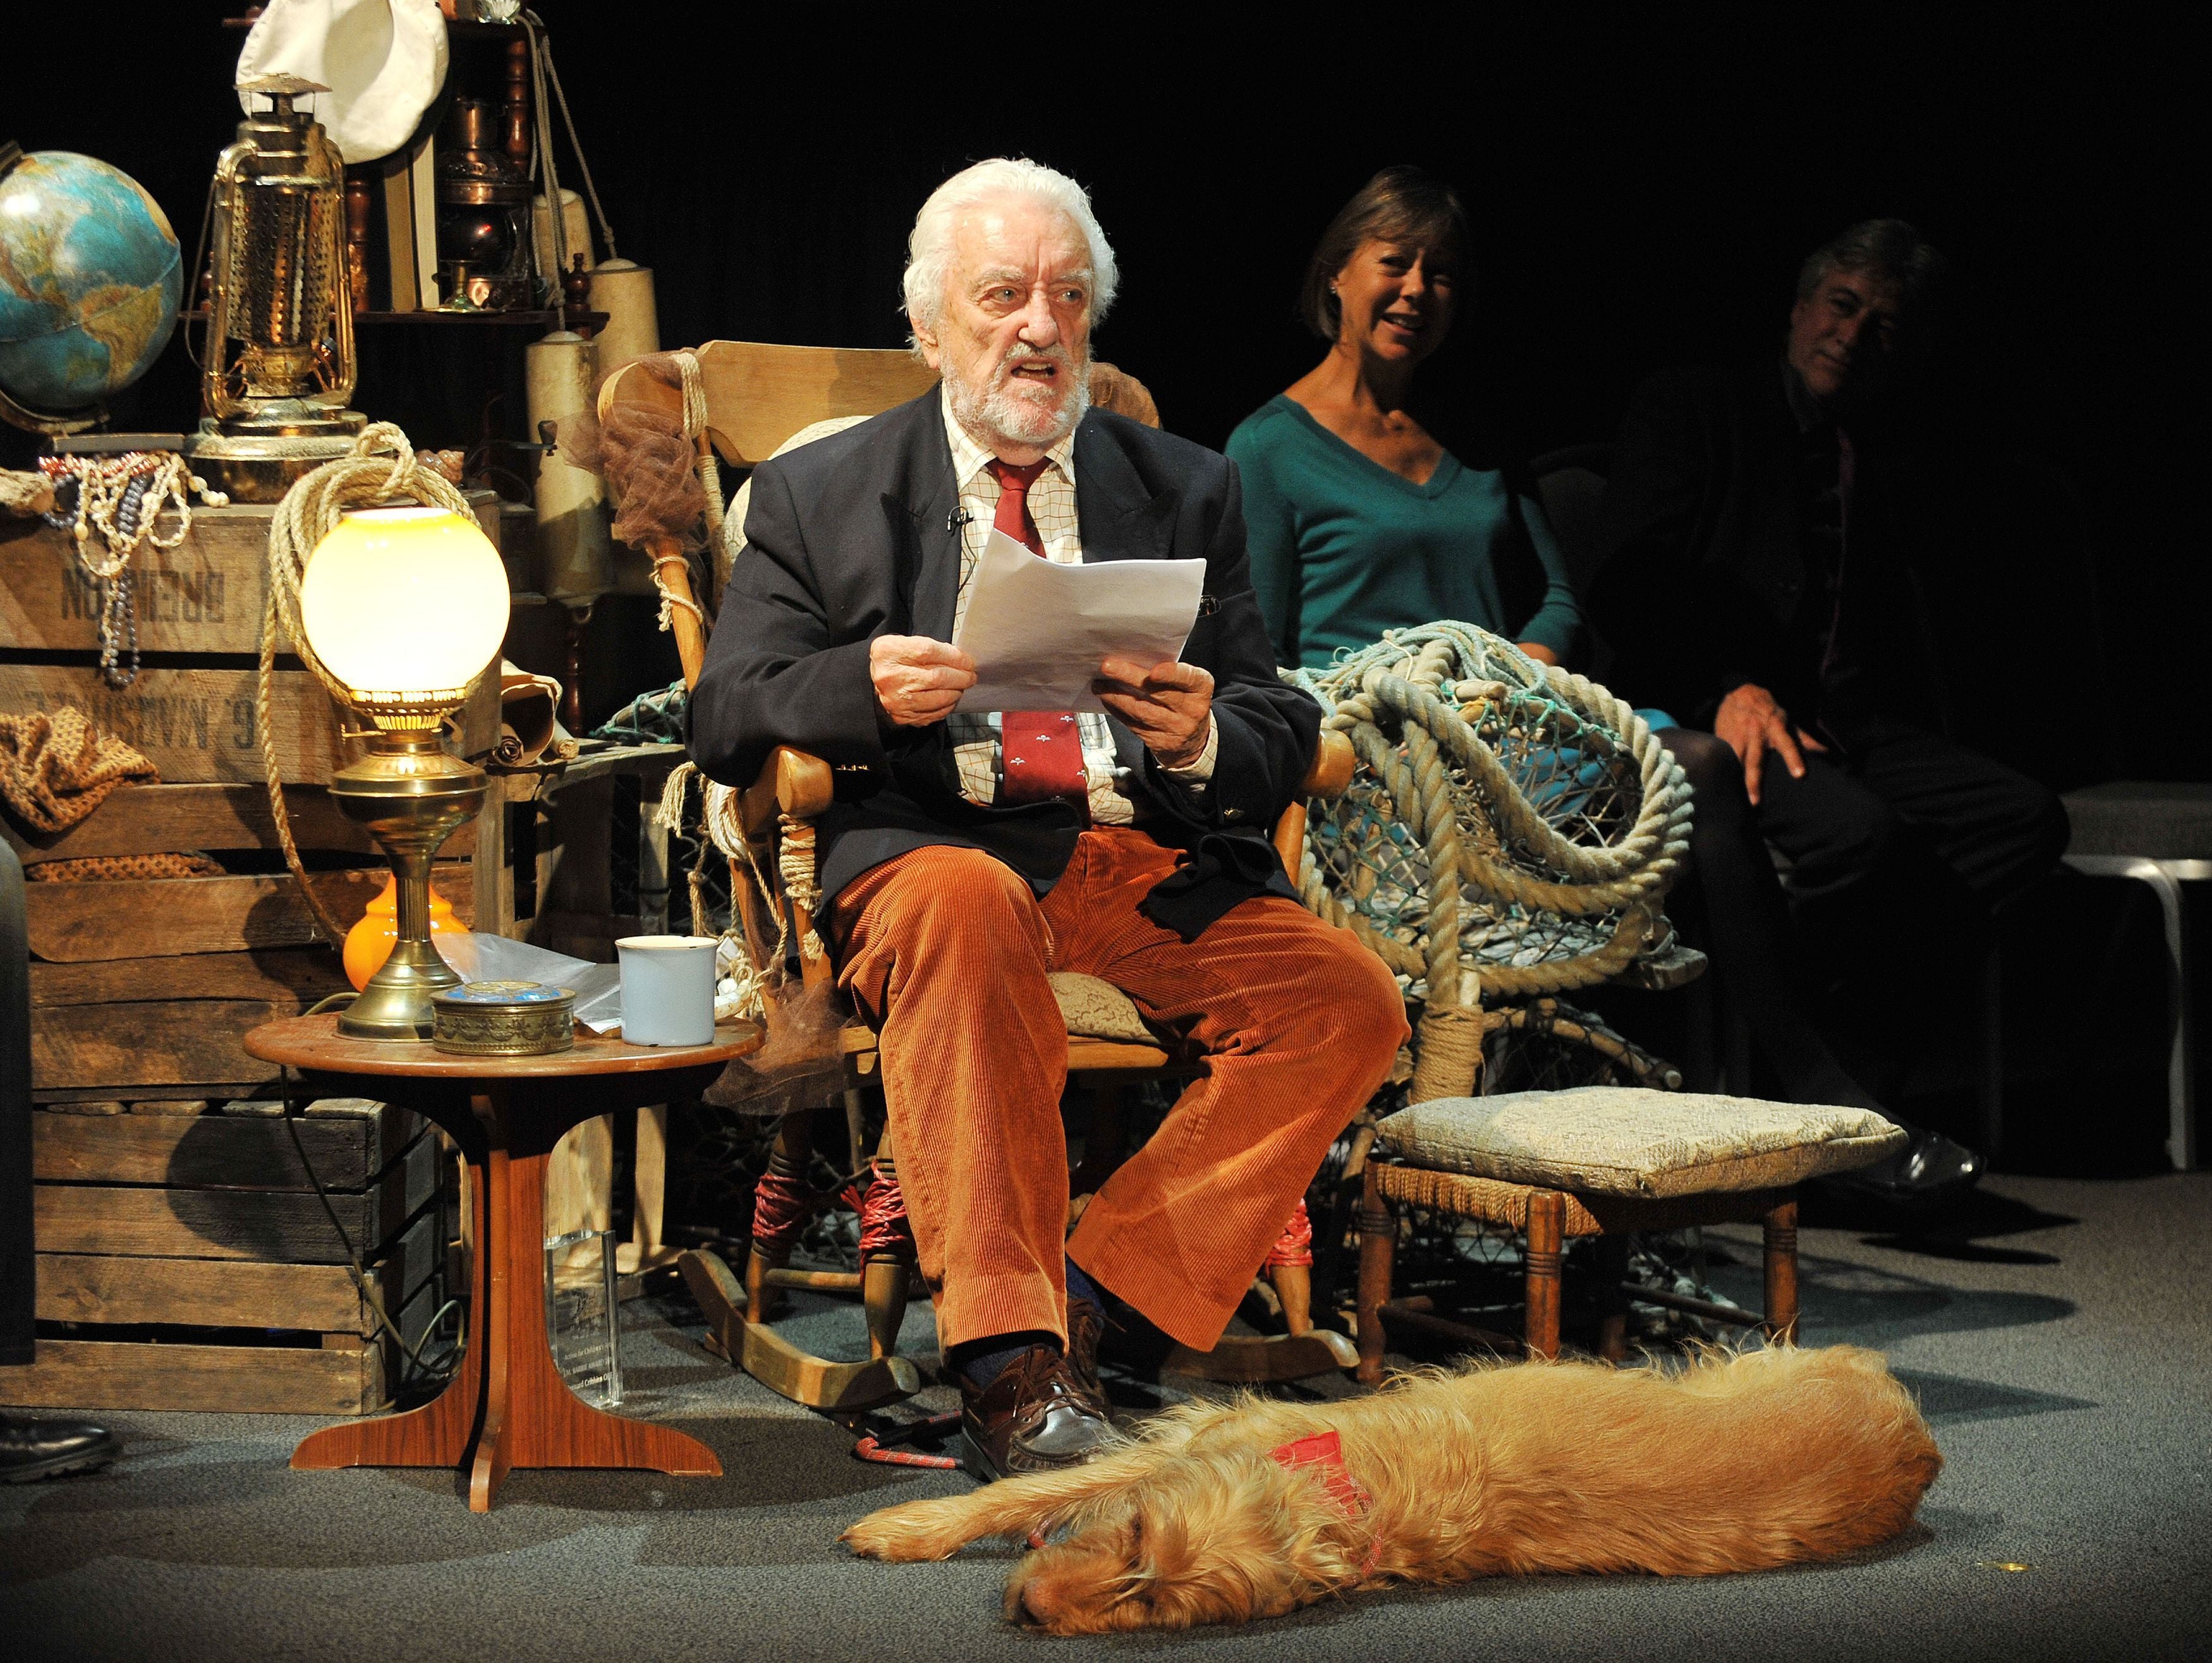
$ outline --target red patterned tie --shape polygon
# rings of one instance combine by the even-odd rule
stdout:
[[[1074,713],[1065,712],[1002,712],[1002,801],[1012,804],[1066,798],[1088,819],[1087,785],[1079,725]],[[1046,552],[1026,501],[1028,489],[1047,464],[1043,460],[1018,468],[994,457],[986,465],[1002,488],[994,519],[995,529],[1018,542],[1040,558]]]

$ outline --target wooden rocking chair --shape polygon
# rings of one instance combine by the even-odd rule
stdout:
[[[911,1234],[865,1254],[859,1272],[793,1270],[788,1237],[754,1245],[742,1281],[714,1253],[688,1253],[678,1262],[732,1361],[785,1397],[814,1408],[851,1413],[894,1402],[921,1389],[914,1363],[896,1354],[896,1338],[913,1287]],[[696,352],[694,421],[709,499],[720,506],[710,454],[752,466],[812,424],[874,414],[927,391],[935,376],[907,353],[714,342]],[[1063,990],[1063,1009],[1080,1002],[1104,1011],[1106,1021],[1076,1023],[1101,1032],[1070,1032],[1068,1074],[1094,1096],[1092,1128],[1073,1179],[1071,1218],[1119,1162],[1122,1083],[1195,1072],[1200,1057],[1146,1031],[1126,995],[1092,978],[1060,978],[1090,986]],[[809,909],[790,895],[760,895],[752,872],[777,873],[782,837],[811,837],[811,823],[833,801],[833,772],[823,759],[780,747],[737,803],[748,859],[731,859],[732,893],[757,902],[746,938],[772,944],[780,933],[772,908],[787,908],[793,939],[804,940],[815,928]],[[1254,1382],[1304,1378],[1357,1366],[1358,1354],[1347,1337],[1312,1325],[1310,1272],[1291,1253],[1273,1256],[1267,1271],[1283,1311],[1286,1332],[1265,1340],[1231,1337],[1204,1355],[1178,1346],[1165,1368],[1217,1380]],[[860,1293],[866,1309],[870,1354],[867,1362],[838,1363],[803,1351],[771,1326],[780,1289]],[[1293,872],[1304,850],[1306,798],[1338,795],[1348,786],[1355,761],[1348,741],[1327,733],[1297,799],[1277,821],[1273,842]],[[676,599],[670,610],[687,684],[696,683],[706,646],[684,556],[672,539],[647,543],[658,577]],[[632,367],[608,379],[599,397],[601,419],[619,403],[631,401],[683,417],[684,394]],[[840,1034],[847,1077],[848,1120],[857,1138],[859,1097],[876,1072],[877,1035],[856,1021]],[[815,1116],[798,1112],[780,1126],[769,1172],[778,1181],[796,1184],[810,1160]],[[1148,394],[1133,379],[1099,365],[1124,413],[1158,425]],[[886,1128],[871,1163],[874,1186],[896,1185],[895,1156]],[[816,986],[834,979],[826,954],[801,957],[805,981]]]

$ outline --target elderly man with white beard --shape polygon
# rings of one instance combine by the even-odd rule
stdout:
[[[745,534],[689,712],[690,750],[708,776],[744,786],[778,744],[825,756],[851,783],[817,828],[823,917],[843,992],[881,1032],[882,1082],[901,1180],[949,1369],[962,1387],[967,1465],[982,1479],[1086,1461],[1110,1435],[1096,1353],[1108,1317],[1143,1319],[1194,1349],[1211,1348],[1333,1138],[1382,1081],[1407,1033],[1401,995],[1378,959],[1302,908],[1266,836],[1315,753],[1320,711],[1280,681],[1249,579],[1237,472],[1220,455],[1087,405],[1091,334],[1115,298],[1115,258],[1079,185],[1032,161],[981,162],[940,185],[917,215],[902,286],[915,346],[943,379],[923,398],[764,464],[754,474]],[[955,711],[975,665],[951,640],[994,527],[1054,562],[1203,558],[1204,599],[1180,662],[1109,657],[1091,669],[1106,713]],[[1097,975],[1125,991],[1151,1023],[1188,1036],[1207,1060],[1155,1135],[1103,1184],[1071,1235],[1061,1102],[1067,1045],[1049,974]]]

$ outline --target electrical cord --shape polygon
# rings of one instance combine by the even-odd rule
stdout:
[[[550,161],[551,125],[550,114],[545,113],[545,88],[550,83],[580,173],[586,195],[605,244],[609,260],[617,258],[614,236],[595,187],[550,52],[550,31],[535,11],[526,9],[522,15],[533,46],[532,64],[539,81],[536,89],[537,104],[541,114],[542,143],[548,154],[547,173],[550,213],[556,222],[560,220],[560,203]]]
[[[361,1255],[307,1154],[297,1126],[301,1094],[294,1090],[290,1066],[283,1067],[284,1122],[301,1165],[345,1252],[348,1273],[378,1326],[392,1338],[418,1375],[434,1382],[452,1378],[453,1363],[435,1369],[423,1359],[422,1351],[448,1311],[461,1309],[459,1299],[450,1299],[434,1313],[419,1343],[410,1344],[388,1314],[378,1292],[366,1276]],[[349,1004],[357,995],[349,992],[332,994],[312,1005],[302,1014],[317,1015]],[[464,1339],[457,1337],[453,1351],[457,1357]]]

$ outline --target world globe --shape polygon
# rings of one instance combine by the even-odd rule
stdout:
[[[33,412],[75,412],[92,408],[138,379],[150,367],[173,332],[182,290],[182,264],[178,240],[160,206],[134,179],[107,163],[74,152],[48,151],[23,155],[0,145],[0,392]]]

